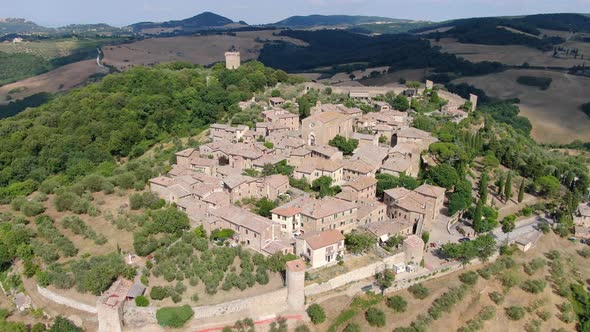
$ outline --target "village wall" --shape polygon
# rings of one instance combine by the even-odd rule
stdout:
[[[157,324],[156,313],[158,307],[138,307],[132,304],[127,304],[124,306],[123,317],[123,322],[124,326],[137,328],[149,324]]]
[[[220,304],[207,306],[193,307],[195,314],[193,319],[201,319],[215,317],[247,310],[258,308],[272,308],[272,313],[279,312],[287,309],[287,297],[288,291],[286,287],[279,289],[279,290],[247,298],[227,302]]]
[[[387,268],[391,268],[392,265],[404,262],[405,254],[402,252],[391,256],[385,257],[382,261],[365,266],[335,277],[324,283],[318,284],[313,284],[305,287],[305,296],[311,296],[326,292],[353,282],[359,281],[364,279],[372,277],[377,273],[382,271]]]

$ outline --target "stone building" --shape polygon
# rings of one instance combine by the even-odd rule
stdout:
[[[304,179],[310,184],[317,179],[323,176],[326,176],[332,178],[334,186],[343,183],[344,175],[343,177],[344,162],[337,160],[331,160],[311,157],[302,159],[301,163],[294,171],[293,176],[297,179]]]
[[[317,268],[337,262],[338,257],[343,257],[345,248],[344,243],[344,237],[340,231],[336,230],[329,230],[327,231],[306,233],[300,236],[296,237],[295,241],[296,247],[296,255],[304,258],[311,266],[311,268]]]
[[[405,262],[411,263],[418,264],[422,261],[425,245],[424,241],[419,237],[415,235],[409,235],[403,242],[403,250],[405,254]]]
[[[349,192],[353,194],[356,200],[365,201],[376,200],[376,192],[377,180],[373,177],[361,177],[355,180],[346,183],[340,186],[343,193]]]
[[[241,65],[241,61],[240,52],[234,51],[229,51],[225,53],[226,64],[226,68],[231,70],[238,69]]]
[[[420,235],[424,231],[430,231],[432,228],[432,224],[439,214],[444,200],[445,189],[429,185],[423,185],[413,191],[402,187],[386,190],[384,194],[384,203],[388,206],[387,210],[387,214],[390,219],[400,219],[414,223],[416,229],[415,233]]]
[[[324,145],[328,145],[329,141],[338,135],[349,138],[353,135],[353,118],[354,117],[333,111],[329,111],[327,112],[318,113],[305,118],[302,122],[302,136],[309,146]]]

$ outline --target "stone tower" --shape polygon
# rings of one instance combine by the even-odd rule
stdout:
[[[291,309],[298,310],[305,310],[305,295],[304,290],[305,284],[305,263],[300,259],[295,259],[297,260],[290,261],[286,263],[286,276],[288,293],[287,298],[287,302]]]
[[[120,278],[112,284],[110,288],[99,297],[96,304],[98,319],[98,332],[122,332],[123,308],[127,295],[133,283],[131,281]]]
[[[419,237],[415,235],[409,235],[403,242],[403,249],[405,256],[405,263],[411,263],[418,264],[422,260],[424,251],[425,245],[424,241]]]
[[[478,100],[478,96],[473,94],[470,94],[470,99],[469,99],[472,105],[471,110],[469,111],[473,112],[475,111],[477,106]]]
[[[225,53],[226,64],[226,68],[232,70],[237,69],[241,66],[240,52],[236,51],[229,51]]]

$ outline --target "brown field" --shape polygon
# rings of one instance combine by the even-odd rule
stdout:
[[[273,36],[272,30],[260,31],[239,32],[236,36],[220,35],[208,36],[183,36],[167,38],[150,38],[134,43],[107,47],[103,49],[105,55],[103,63],[115,66],[122,71],[136,65],[151,65],[159,63],[177,61],[186,61],[198,64],[206,65],[224,60],[224,53],[232,47],[237,48],[241,53],[242,60],[251,60],[257,58],[264,44],[256,40],[286,40],[302,46],[301,41],[287,37]]]
[[[41,75],[36,76],[10,84],[6,85],[0,87],[0,104],[8,103],[6,98],[11,90],[18,89],[23,91],[16,92],[9,95],[14,99],[21,99],[37,93],[44,92],[54,93],[69,90],[86,82],[92,74],[101,73],[105,73],[108,71],[97,66],[96,60],[86,60],[70,64],[64,66]]]
[[[492,61],[497,61],[509,65],[521,65],[526,62],[533,66],[542,66],[565,67],[569,68],[575,65],[581,65],[584,61],[579,59],[567,58],[556,58],[552,57],[553,52],[543,52],[539,50],[519,45],[492,45],[466,44],[458,43],[454,38],[444,38],[437,42],[431,39],[431,45],[441,47],[443,52],[451,53],[473,62]],[[567,42],[562,45],[568,48],[578,48],[588,57],[590,57],[590,44],[586,43],[572,42]]]
[[[453,82],[457,83],[466,82],[484,90],[489,96],[501,98],[518,98],[522,101],[519,105],[521,110],[521,115],[526,116],[533,124],[532,136],[536,141],[544,143],[567,143],[577,139],[584,141],[590,141],[590,118],[579,110],[579,106],[590,101],[589,89],[590,83],[590,78],[570,75],[554,71],[532,70],[509,70],[501,73],[472,77],[464,77]],[[550,77],[554,80],[548,90],[543,91],[537,88],[518,84],[515,80],[522,75]]]
[[[487,280],[480,277],[478,282],[463,300],[451,309],[450,313],[443,314],[441,318],[433,322],[429,327],[429,331],[455,331],[477,315],[484,306],[494,306],[496,310],[496,317],[490,321],[485,322],[482,331],[502,332],[507,331],[523,331],[526,323],[533,319],[538,319],[535,313],[527,313],[524,318],[518,321],[510,321],[504,313],[504,308],[514,305],[526,307],[534,300],[542,299],[546,302],[538,309],[549,311],[552,315],[550,319],[542,323],[541,330],[546,331],[562,328],[574,331],[574,324],[566,324],[558,318],[559,310],[557,306],[563,303],[564,299],[555,294],[549,284],[541,294],[533,294],[523,291],[520,287],[516,286],[508,290],[504,289],[500,282],[494,278]],[[432,302],[449,288],[462,285],[458,279],[459,273],[455,273],[431,280],[423,283],[432,293],[424,300],[415,299],[407,290],[386,294],[386,296],[401,295],[408,303],[408,310],[403,313],[396,313],[382,302],[375,306],[385,312],[387,320],[387,330],[392,330],[398,327],[407,326],[419,315],[426,313]],[[543,268],[531,276],[524,273],[521,264],[532,260],[555,248],[560,248],[561,254],[570,257],[573,261],[572,266],[578,267],[584,279],[590,276],[590,267],[585,259],[577,254],[576,250],[583,248],[581,244],[573,244],[552,234],[543,237],[536,247],[525,253],[517,253],[514,257],[519,265],[515,270],[520,280],[539,279],[548,276],[548,267]],[[347,308],[352,298],[343,294],[320,303],[325,309],[328,318],[326,322],[316,327],[315,331],[326,331],[330,324],[341,312]],[[339,332],[350,322],[354,322],[360,325],[362,331],[382,331],[386,329],[372,327],[367,323],[363,312],[359,312],[354,318],[340,327]],[[495,291],[505,294],[505,300],[501,305],[496,305],[489,299],[489,294]],[[476,270],[479,266],[468,268],[468,270]]]

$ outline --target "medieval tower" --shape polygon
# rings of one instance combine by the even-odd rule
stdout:
[[[241,66],[240,52],[233,50],[232,50],[225,53],[226,64],[226,68],[230,70],[237,69]]]
[[[287,302],[290,308],[294,310],[305,310],[305,297],[304,293],[305,281],[305,263],[300,259],[295,259],[297,260],[290,261],[286,263],[286,280],[288,292],[287,298]]]

